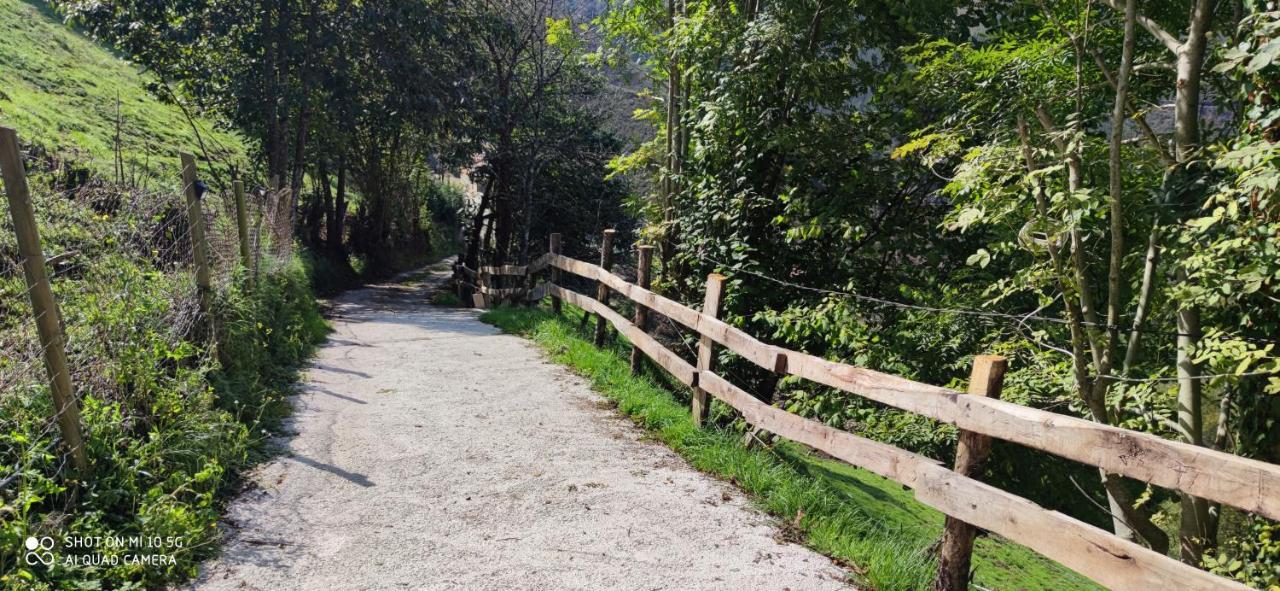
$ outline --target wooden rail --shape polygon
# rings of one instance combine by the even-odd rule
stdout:
[[[459,287],[459,295],[463,297],[463,292],[469,289],[473,295],[473,306],[484,308],[502,301],[536,301],[545,297],[545,293],[534,298],[536,292],[527,285],[529,276],[542,271],[549,267],[551,254],[545,254],[526,265],[481,266],[479,270],[474,270],[461,263],[454,265],[454,275]],[[522,287],[497,288],[490,285],[493,276],[516,276],[524,278]]]
[[[1163,487],[1183,491],[1275,519],[1280,517],[1280,466],[1125,429],[993,399],[963,396],[958,392],[765,344],[735,327],[636,286],[593,265],[560,256],[552,258],[552,264],[568,272],[600,281],[619,293],[715,341],[765,369],[796,376],[968,430],[1030,447]]]
[[[979,442],[983,435],[1019,444],[1167,488],[1178,490],[1280,520],[1280,466],[999,400],[995,396],[970,395],[766,344],[711,314],[693,309],[626,281],[602,267],[555,253],[544,256],[553,273],[560,270],[584,277],[650,311],[659,313],[697,333],[706,343],[714,342],[770,371],[795,376],[956,426]],[[1090,525],[954,471],[924,456],[848,433],[765,404],[720,377],[709,364],[691,365],[602,301],[549,282],[530,292],[528,299],[552,298],[575,305],[613,325],[631,344],[682,383],[713,396],[737,410],[752,425],[803,444],[912,488],[917,499],[962,523],[999,533],[1113,589],[1248,589],[1243,585],[1205,572]]]

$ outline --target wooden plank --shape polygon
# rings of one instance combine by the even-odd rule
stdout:
[[[765,344],[735,327],[638,286],[628,283],[624,279],[588,263],[558,255],[551,257],[551,264],[555,267],[586,278],[599,281],[633,301],[713,340],[758,365],[770,370],[781,371],[785,368],[787,349]]]
[[[546,297],[549,292],[548,283],[541,283],[532,289],[527,296],[527,300],[533,302],[537,302]]]
[[[765,404],[711,372],[699,372],[699,386],[742,413],[750,424],[822,451],[844,461],[913,488],[917,499],[951,516],[1018,542],[1112,589],[1142,591],[1159,588],[1193,590],[1227,589],[1245,591],[1247,587],[1194,568],[1057,512],[1047,510],[1030,501],[956,473],[921,455],[853,435]]]
[[[696,385],[698,372],[693,366],[662,346],[658,341],[629,322],[623,317],[597,300],[553,284],[546,284],[550,293],[569,303],[577,306],[590,313],[596,314],[609,322],[625,337],[632,343],[640,348],[658,365],[670,373],[681,383],[690,386]]]
[[[500,275],[504,276],[511,275],[525,275],[528,267],[520,265],[502,265],[500,266],[484,266],[480,267],[480,272],[492,275]]]
[[[605,284],[617,292],[725,346],[763,368],[803,378],[972,431],[1102,468],[1110,472],[1213,500],[1274,519],[1280,517],[1280,466],[1142,433],[997,400],[961,396],[958,392],[761,343],[741,330],[634,285],[591,264],[558,255],[551,258],[552,266]]]
[[[530,262],[526,269],[526,274],[532,274],[540,272],[547,268],[549,265],[550,257],[550,253],[542,255]]]
[[[1086,420],[987,398],[964,396],[954,391],[794,352],[787,352],[787,373],[975,432],[1064,457],[1153,484],[1221,502],[1274,519],[1280,519],[1280,466]]]
[[[524,287],[508,288],[491,288],[486,285],[482,285],[478,287],[479,292],[489,295],[493,295],[500,298],[511,297],[516,297],[523,296],[527,291]]]

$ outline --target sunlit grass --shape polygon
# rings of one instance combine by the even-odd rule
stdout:
[[[592,345],[589,332],[579,331],[580,310],[565,305],[565,316],[558,317],[542,309],[502,308],[486,312],[481,319],[509,332],[524,335],[549,353],[550,357],[587,378],[595,389],[617,404],[617,408],[689,461],[694,467],[729,481],[751,495],[757,507],[777,517],[786,534],[846,565],[857,586],[886,591],[928,588],[937,565],[930,549],[941,533],[943,515],[919,503],[898,484],[849,465],[819,457],[801,445],[786,442],[767,448],[746,449],[739,433],[720,428],[700,429],[693,424],[687,404],[652,375],[631,376],[624,342],[602,350]],[[1098,588],[1083,578],[1019,545],[991,537],[982,537],[975,551],[976,583],[984,588],[1053,591]],[[715,411],[728,412],[721,404]]]

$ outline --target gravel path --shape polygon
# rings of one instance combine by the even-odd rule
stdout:
[[[779,542],[770,518],[747,506],[738,490],[698,472],[665,447],[645,439],[643,431],[617,416],[582,380],[546,360],[531,344],[477,321],[475,312],[424,305],[426,285],[443,279],[448,270],[437,265],[425,282],[380,285],[346,294],[335,303],[334,332],[305,376],[285,454],[249,475],[253,485],[229,507],[227,541],[222,557],[207,563],[190,589],[334,589],[653,589],[798,590],[845,589],[844,573],[826,558],[797,545]]]

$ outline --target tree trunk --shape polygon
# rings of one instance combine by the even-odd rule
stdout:
[[[347,213],[346,190],[346,168],[345,157],[340,156],[337,174],[337,183],[334,204],[332,210],[332,216],[329,222],[326,239],[328,248],[332,256],[339,259],[346,259],[346,251],[344,246],[345,218]]]
[[[481,199],[473,218],[463,263],[472,270],[478,270],[480,263],[480,258],[482,246],[481,240],[484,229],[485,214],[489,206],[494,185],[494,179],[491,175],[486,181],[485,187],[481,193]]]
[[[1200,138],[1199,110],[1201,101],[1200,89],[1207,33],[1212,19],[1212,0],[1196,0],[1192,11],[1187,40],[1177,51],[1175,114],[1175,158],[1186,173],[1197,166],[1193,163],[1198,157]],[[1189,443],[1203,445],[1202,385],[1200,369],[1193,359],[1194,349],[1198,344],[1201,327],[1199,310],[1192,305],[1183,305],[1178,308],[1177,366],[1179,382],[1178,401],[1178,423]],[[1180,558],[1184,563],[1199,566],[1205,549],[1216,545],[1216,540],[1210,538],[1208,502],[1203,499],[1186,494],[1181,494],[1182,513],[1179,534]],[[1178,280],[1185,283],[1188,279],[1185,270],[1179,269]]]

